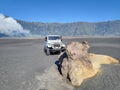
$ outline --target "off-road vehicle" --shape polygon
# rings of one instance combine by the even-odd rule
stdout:
[[[58,35],[47,35],[45,38],[44,49],[44,53],[45,51],[46,55],[50,55],[51,53],[60,52],[65,50],[65,44],[63,44],[62,40],[62,36]]]

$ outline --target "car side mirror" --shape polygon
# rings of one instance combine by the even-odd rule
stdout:
[[[60,37],[61,39],[61,41],[63,41],[62,36]]]
[[[45,37],[45,41],[47,41],[47,37]]]

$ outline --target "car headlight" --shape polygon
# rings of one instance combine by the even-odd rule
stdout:
[[[47,47],[52,47],[52,44],[51,43],[47,43]]]
[[[62,47],[65,47],[65,44],[62,44]]]

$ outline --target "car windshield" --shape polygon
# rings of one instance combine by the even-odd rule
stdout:
[[[49,40],[60,40],[62,38],[59,36],[49,36]]]

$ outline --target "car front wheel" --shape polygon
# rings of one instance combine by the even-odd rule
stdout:
[[[50,52],[48,48],[46,50],[46,54],[47,56],[50,55]]]

